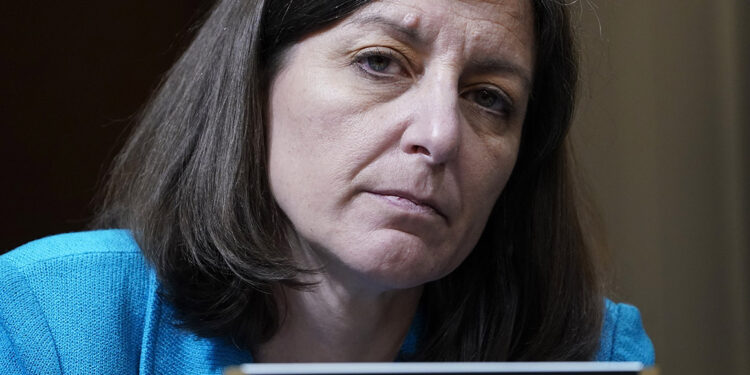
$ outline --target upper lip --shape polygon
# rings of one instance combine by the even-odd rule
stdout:
[[[418,205],[426,206],[432,209],[442,217],[447,219],[444,208],[437,199],[427,196],[420,196],[411,192],[406,190],[390,189],[384,190],[375,190],[371,192],[380,195],[387,195],[399,197],[410,201]]]

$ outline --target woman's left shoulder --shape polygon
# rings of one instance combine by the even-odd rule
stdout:
[[[623,303],[616,303],[606,298],[599,352],[596,357],[596,361],[637,361],[649,366],[654,364],[655,357],[653,345],[643,326],[639,310],[634,306]]]

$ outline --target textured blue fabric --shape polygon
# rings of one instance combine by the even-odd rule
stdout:
[[[637,308],[631,305],[614,303],[606,299],[605,313],[600,344],[600,349],[595,360],[602,361],[638,361],[651,367],[655,362],[655,356],[652,343],[642,326],[640,314]]]
[[[0,257],[0,374],[115,373],[162,374],[166,373],[217,374],[227,365],[253,361],[251,355],[223,340],[202,338],[175,326],[174,309],[159,298],[157,281],[153,269],[147,264],[129,233],[123,230],[103,230],[57,235],[32,242]],[[653,348],[642,327],[638,311],[633,307],[608,301],[598,361],[630,360],[653,364]],[[398,358],[405,358],[416,350],[419,327],[418,320],[412,326]]]

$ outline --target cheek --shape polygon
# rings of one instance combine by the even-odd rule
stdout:
[[[269,119],[269,165],[272,184],[287,183],[302,183],[311,188],[316,181],[330,188],[351,179],[374,158],[394,141],[386,125],[386,118],[376,115],[383,112],[373,103],[372,96],[364,93],[360,83],[346,67],[335,69],[323,66],[308,65],[300,66],[299,61],[308,61],[302,51],[297,55],[292,55],[289,66],[280,72],[274,81],[270,92]]]
[[[362,167],[377,154],[378,145],[372,140],[383,139],[375,133],[379,127],[374,126],[366,114],[367,103],[346,85],[345,73],[308,65],[300,67],[298,63],[304,56],[291,59],[289,66],[278,74],[271,87],[268,114],[269,179],[272,193],[284,212],[299,226],[323,214],[333,220],[337,219],[337,208],[343,204],[351,193],[349,183]]]
[[[520,130],[490,141],[481,143],[472,147],[476,152],[463,159],[460,169],[464,171],[462,179],[462,198],[467,206],[463,213],[464,222],[467,228],[465,232],[466,237],[461,240],[467,243],[475,243],[479,239],[491,212],[497,200],[501,194],[515,166],[520,138]]]
[[[286,156],[297,156],[303,154],[307,158],[316,155],[325,145],[335,141],[336,131],[347,116],[341,105],[335,105],[337,98],[334,88],[328,87],[321,83],[307,82],[308,77],[290,72],[285,72],[278,77],[272,86],[268,120],[270,138],[269,142],[271,154],[277,150],[284,150]]]
[[[497,142],[490,150],[498,150],[495,152],[489,152],[474,158],[467,158],[464,169],[466,173],[464,180],[466,184],[464,189],[466,194],[474,199],[470,200],[479,206],[489,210],[502,192],[514,168],[517,156],[518,143],[513,139],[504,138],[501,142]]]

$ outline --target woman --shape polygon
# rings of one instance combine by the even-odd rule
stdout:
[[[114,165],[97,227],[126,230],[104,230],[45,238],[2,257],[3,296],[0,300],[2,363],[11,369],[50,372],[212,372],[239,362],[347,361],[624,360],[653,361],[652,348],[634,308],[605,301],[570,172],[565,138],[572,114],[577,70],[566,7],[555,0],[258,1],[224,0],[217,3],[195,40],[167,76]]]

